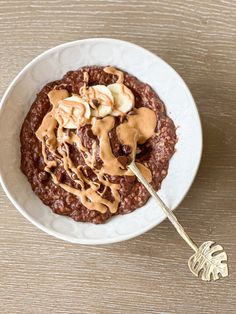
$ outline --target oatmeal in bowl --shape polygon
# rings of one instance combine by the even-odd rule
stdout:
[[[126,72],[111,66],[87,66],[65,74],[61,80],[54,81],[45,85],[38,94],[29,111],[22,126],[20,138],[21,142],[21,169],[28,179],[35,194],[56,214],[68,216],[76,221],[93,223],[98,224],[106,222],[111,216],[127,214],[144,205],[148,200],[150,196],[145,188],[127,167],[130,161],[134,159],[141,172],[156,190],[160,189],[161,183],[168,173],[169,160],[175,152],[176,136],[176,129],[172,120],[167,116],[164,104],[151,87]]]
[[[155,201],[131,172],[129,163],[134,161],[166,205],[173,210],[180,204],[191,186],[199,165],[202,149],[202,137],[201,124],[195,103],[187,86],[173,68],[160,58],[144,48],[131,43],[115,39],[103,38],[91,38],[62,44],[44,52],[27,64],[11,83],[2,97],[0,111],[0,183],[12,203],[23,216],[41,230],[53,236],[70,242],[89,245],[114,243],[130,239],[142,234],[156,226],[167,217],[157,205]]]

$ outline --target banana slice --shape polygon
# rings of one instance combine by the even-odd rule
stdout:
[[[84,106],[85,108],[84,117],[87,119],[89,119],[91,114],[90,108],[89,104],[80,97],[77,95],[73,95],[73,96],[66,98],[63,100],[69,101],[74,103],[75,102],[80,104]],[[76,103],[75,106],[77,105]]]
[[[113,96],[110,90],[104,85],[97,85],[89,87],[87,94],[87,97],[92,108],[97,107],[97,109],[93,109],[92,112],[92,116],[100,117],[104,117],[107,115],[111,114],[114,105],[114,101]],[[99,105],[97,106],[95,105],[94,100]]]
[[[55,116],[58,122],[61,126],[65,128],[74,129],[78,128],[86,123],[86,121],[90,118],[91,114],[91,112],[89,104],[77,95],[72,96],[64,99],[60,101],[55,113]]]
[[[110,114],[111,114],[112,110],[110,106],[102,105],[100,105],[97,109],[97,110],[92,109],[91,111],[91,115],[95,117],[104,117]]]
[[[117,83],[115,83],[107,86],[108,88],[111,92],[113,96],[114,100],[115,107],[111,113],[111,115],[115,116],[119,116],[122,113],[126,113],[132,109],[135,101],[134,96],[130,89],[123,84]]]

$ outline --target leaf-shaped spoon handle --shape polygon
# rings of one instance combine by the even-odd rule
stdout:
[[[155,199],[170,221],[176,229],[180,235],[190,247],[194,250],[195,254],[190,257],[188,264],[191,271],[194,275],[200,278],[205,281],[216,280],[220,278],[220,276],[224,277],[228,276],[227,255],[223,250],[222,246],[218,245],[211,241],[204,242],[199,248],[185,231],[181,224],[178,221],[174,214],[165,204],[157,194],[156,192],[143,176],[137,167],[133,160],[128,167],[136,176],[138,179],[145,187],[148,191]]]

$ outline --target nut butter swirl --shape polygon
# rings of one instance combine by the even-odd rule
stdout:
[[[107,175],[114,176],[131,176],[134,174],[129,170],[125,169],[124,167],[113,154],[108,133],[115,127],[115,117],[109,115],[100,119],[94,117],[86,122],[92,125],[91,129],[94,135],[98,137],[99,143],[94,142],[92,148],[91,153],[83,146],[79,137],[75,132],[71,131],[66,134],[63,130],[60,119],[69,118],[67,112],[65,117],[57,118],[57,108],[61,101],[70,96],[67,90],[59,90],[53,89],[48,95],[52,108],[45,116],[40,126],[36,132],[36,136],[42,142],[42,153],[45,164],[45,169],[51,176],[54,183],[68,192],[78,196],[82,204],[89,209],[98,211],[104,213],[108,210],[112,213],[116,212],[118,208],[120,200],[120,195],[119,193],[120,185],[112,183],[108,180]],[[135,159],[137,144],[142,144],[148,139],[155,134],[156,120],[156,114],[150,109],[143,107],[138,109],[134,109],[135,115],[127,115],[126,121],[119,125],[116,130],[118,138],[121,144],[131,146],[131,151],[130,157]],[[68,144],[75,145],[82,155],[87,166],[91,168],[97,178],[96,182],[88,179],[81,170],[81,166],[76,167],[73,163],[70,157]],[[69,177],[76,183],[77,189],[65,183],[59,182],[52,168],[59,165],[63,166]],[[152,180],[151,171],[142,164],[136,163],[140,170],[149,182]],[[123,73],[110,67],[103,69],[117,75],[120,82],[123,81]],[[95,165],[96,153],[99,149],[99,155],[103,163],[101,169],[96,169]],[[109,188],[113,201],[108,200],[102,196]],[[54,156],[54,160],[49,160],[47,150]],[[102,193],[98,191],[102,183],[104,185],[104,189]],[[82,107],[80,111],[82,120],[85,111]],[[72,103],[72,107],[77,105]]]
[[[124,73],[121,71],[120,71],[113,67],[109,66],[107,67],[106,67],[102,70],[105,70],[103,71],[109,74],[116,75],[118,78],[116,82],[117,83],[118,83],[122,84],[124,80]]]

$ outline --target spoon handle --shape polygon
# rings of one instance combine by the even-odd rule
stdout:
[[[157,194],[155,190],[153,188],[143,176],[136,165],[134,161],[132,161],[128,168],[135,174],[139,181],[143,184],[150,194],[154,197],[158,204],[166,215],[177,231],[180,235],[192,249],[196,252],[198,251],[198,247],[197,246],[194,242],[188,235],[185,231],[181,224],[178,221],[176,217],[173,212],[169,209]]]

